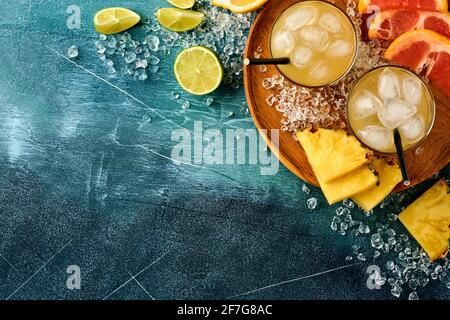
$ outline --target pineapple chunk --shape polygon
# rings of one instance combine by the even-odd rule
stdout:
[[[374,158],[374,159],[370,166],[373,169],[378,173],[379,183],[375,186],[363,192],[359,193],[352,197],[352,200],[367,212],[371,210],[379,204],[394,188],[402,179],[401,172],[397,164],[391,165],[385,160],[378,158]]]
[[[330,205],[343,200],[351,197],[356,194],[373,187],[377,184],[378,180],[370,168],[366,165],[362,167],[341,177],[328,182],[323,182],[318,178],[321,188],[327,200]]]
[[[309,162],[316,176],[322,183],[330,181],[343,176],[357,169],[370,162],[370,158],[371,152],[361,146],[356,137],[347,135],[345,131],[341,130],[319,129],[313,133],[307,129],[296,133],[299,141],[305,151]]]
[[[399,215],[399,219],[426,252],[432,261],[445,257],[449,249],[450,227],[450,191],[445,181],[441,180],[409,206]]]

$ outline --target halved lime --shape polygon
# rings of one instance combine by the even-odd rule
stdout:
[[[221,61],[215,53],[206,47],[197,46],[185,49],[179,53],[176,59],[174,67],[174,72],[177,80],[181,87],[188,92],[195,95],[205,95],[210,93],[217,89],[222,81],[223,77],[223,69]]]
[[[157,11],[156,15],[157,19],[161,25],[168,29],[172,31],[179,32],[187,31],[195,28],[202,22],[204,18],[204,14],[200,12],[175,8],[162,8]]]
[[[167,0],[169,3],[178,8],[183,9],[189,9],[193,7],[196,1],[197,0]]]

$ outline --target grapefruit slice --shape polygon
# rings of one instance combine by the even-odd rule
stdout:
[[[385,58],[389,60],[414,70],[418,73],[426,75],[434,85],[444,91],[450,98],[450,39],[447,38],[433,31],[427,30],[414,30],[405,33],[392,42],[385,53]]]
[[[408,8],[412,8],[424,10],[446,12],[448,9],[448,5],[447,0],[359,0],[358,9],[361,14],[366,13],[371,13],[375,12],[384,11],[388,9]]]
[[[378,13],[370,25],[368,33],[370,39],[379,39],[392,41],[393,40],[405,32],[417,29],[427,29],[437,32],[450,39],[450,13],[446,12],[424,11],[416,9],[392,9],[384,11]]]

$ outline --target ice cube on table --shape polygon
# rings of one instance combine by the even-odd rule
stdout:
[[[378,117],[383,126],[392,129],[396,128],[404,123],[416,113],[417,109],[414,105],[412,105],[405,101],[400,99],[386,99],[383,105],[378,112]]]
[[[352,104],[354,107],[354,115],[355,119],[362,119],[374,114],[382,107],[382,103],[378,97],[370,91],[366,90],[362,90],[356,94],[356,95],[353,99]]]
[[[425,135],[425,125],[424,120],[420,115],[416,115],[411,118],[401,125],[399,126],[399,130],[401,134],[402,138],[406,139],[409,142],[415,142],[420,139]]]
[[[389,149],[393,148],[394,144],[393,133],[390,129],[383,127],[375,125],[367,125],[361,129],[358,133],[362,141],[367,145],[374,149],[381,151],[385,151]]]
[[[340,57],[341,56],[345,56],[351,53],[353,45],[349,42],[341,39],[337,39],[333,41],[332,41],[328,47],[326,54],[330,56]]]
[[[297,34],[300,41],[305,45],[311,48],[321,52],[325,51],[327,48],[329,40],[329,36],[328,32],[321,28],[316,26],[304,26],[299,30]]]
[[[303,68],[309,65],[313,56],[313,52],[310,48],[304,47],[299,47],[295,48],[291,55],[291,63],[295,66],[299,68]]]
[[[418,105],[420,102],[422,98],[422,84],[420,80],[416,78],[410,77],[408,77],[403,79],[402,84],[402,89],[403,99],[407,101],[409,103],[414,105]]]
[[[74,59],[74,58],[78,57],[79,54],[78,47],[74,45],[73,45],[69,47],[67,51],[67,55],[70,59]]]
[[[319,26],[324,29],[331,33],[338,33],[342,31],[343,29],[342,25],[339,20],[339,19],[334,13],[328,12],[323,14],[322,14],[319,20]]]
[[[309,24],[313,23],[315,21],[317,14],[317,8],[311,7],[306,6],[298,9],[287,17],[285,21],[285,28],[292,31],[297,30],[302,27]]]
[[[321,79],[325,78],[328,74],[328,67],[325,62],[321,61],[319,61],[314,64],[313,64],[311,68],[310,67],[309,75],[315,79]]]
[[[294,49],[295,41],[294,37],[291,32],[287,31],[282,31],[278,33],[275,36],[273,43],[273,50],[277,52],[282,55],[288,56],[292,51]]]
[[[378,93],[381,98],[384,99],[400,98],[400,85],[399,80],[397,76],[394,72],[387,68],[382,71],[383,72],[379,75],[378,82]]]

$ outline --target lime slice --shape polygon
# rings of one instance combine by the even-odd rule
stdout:
[[[223,67],[218,57],[214,52],[207,48],[199,46],[188,48],[179,53],[176,59],[174,67],[174,71],[177,81],[184,90],[195,95],[205,95],[210,93],[217,89],[222,81],[223,75]]]
[[[94,25],[97,32],[104,34],[112,34],[121,32],[126,30],[130,28],[139,23],[141,17],[136,13],[128,9],[119,7],[115,7],[113,8],[108,8],[101,10],[97,12],[94,18]]]
[[[196,1],[197,0],[167,0],[169,3],[178,8],[183,9],[189,9],[193,7]]]
[[[179,32],[187,31],[193,29],[199,25],[203,21],[204,17],[204,13],[194,11],[175,8],[162,8],[157,11],[156,15],[157,19],[161,25],[168,29],[172,31]]]

